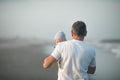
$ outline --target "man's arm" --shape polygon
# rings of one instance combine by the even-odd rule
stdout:
[[[93,50],[93,57],[88,67],[88,69],[87,73],[90,74],[94,74],[96,70],[96,53],[94,49]]]
[[[88,67],[88,69],[87,73],[90,74],[94,74],[96,70],[96,67]]]
[[[43,68],[46,69],[50,67],[55,63],[58,61],[54,58],[54,57],[50,55],[51,56],[49,56],[44,59]]]

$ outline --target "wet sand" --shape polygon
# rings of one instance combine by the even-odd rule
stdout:
[[[44,47],[46,46],[40,45],[38,46],[27,46],[12,48],[8,48],[0,49],[0,80],[57,80],[57,66],[53,67],[51,67],[51,69],[44,70],[42,66],[43,62],[43,59],[47,56],[44,53]]]

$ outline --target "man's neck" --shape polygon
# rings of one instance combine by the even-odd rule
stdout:
[[[84,41],[84,36],[80,36],[80,37],[77,36],[73,38],[73,39],[81,41]]]

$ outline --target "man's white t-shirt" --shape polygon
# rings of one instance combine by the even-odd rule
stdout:
[[[60,66],[58,70],[58,80],[88,80],[88,73],[87,75],[88,66],[93,67],[97,66],[96,65],[95,55],[95,51],[94,48],[82,41],[76,40],[69,40],[71,41],[67,41],[59,43],[54,50],[51,55],[55,58],[55,59],[60,60]]]

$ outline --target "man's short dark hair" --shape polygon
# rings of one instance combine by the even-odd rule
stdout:
[[[87,32],[86,28],[86,24],[82,21],[79,21],[75,22],[72,26],[72,30],[70,30],[78,36],[86,36]]]

